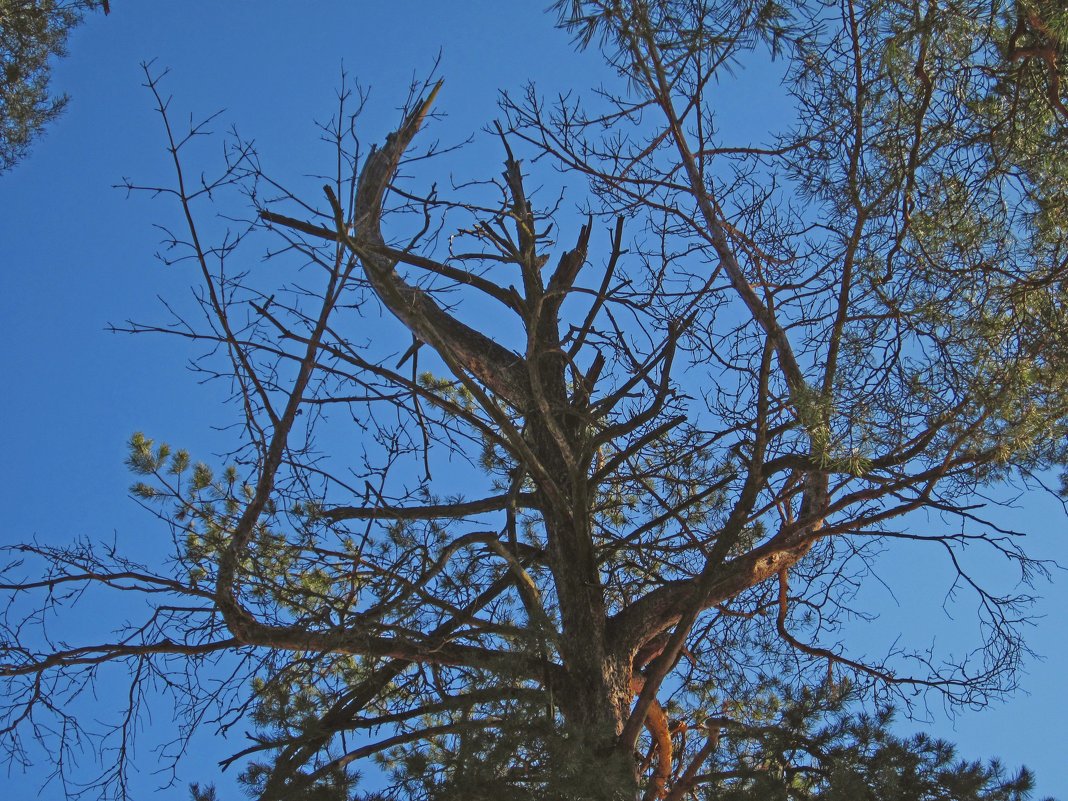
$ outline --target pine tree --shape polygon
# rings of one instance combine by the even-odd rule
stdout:
[[[157,571],[89,546],[21,548],[46,562],[44,578],[8,581],[9,590],[46,593],[45,608],[75,598],[52,590],[101,585],[144,594],[155,611],[105,646],[52,646],[20,622],[6,631],[11,737],[110,662],[130,664],[135,698],[148,677],[165,676],[187,721],[252,722],[255,734],[225,764],[241,764],[249,793],[261,799],[421,798],[616,799],[1024,799],[1031,779],[993,764],[960,763],[945,743],[892,736],[887,711],[865,718],[847,699],[879,709],[914,690],[938,694],[949,705],[977,705],[1012,691],[1023,655],[1029,591],[995,592],[969,573],[960,552],[983,547],[1031,581],[1044,571],[982,506],[1010,481],[1025,483],[1068,462],[1068,171],[1062,73],[1064,14],[1056,6],[898,0],[782,4],[727,0],[573,0],[555,7],[579,47],[598,47],[619,78],[590,99],[506,96],[490,137],[503,162],[445,192],[420,177],[443,82],[417,83],[392,134],[370,148],[344,104],[327,130],[335,171],[319,199],[290,195],[262,171],[249,142],[233,140],[221,176],[184,183],[186,146],[204,131],[176,132],[152,75],[179,181],[171,188],[188,234],[173,237],[179,259],[197,266],[201,318],[129,329],[175,333],[210,345],[199,367],[233,389],[242,434],[227,465],[211,466],[139,434],[129,444],[135,496],[171,526],[174,561]],[[965,660],[892,644],[883,655],[856,653],[843,631],[880,548],[929,543],[976,602],[983,643]],[[715,102],[720,82],[770,59],[783,66],[795,117],[760,145],[738,140]],[[236,186],[257,204],[255,228],[282,238],[275,257],[298,260],[278,285],[269,270],[232,271],[245,242],[239,236],[211,246],[197,225],[202,205]],[[531,188],[550,165],[585,183],[580,219]],[[78,722],[68,721],[53,749],[69,755]],[[371,766],[393,783],[380,792],[358,777]]]
[[[61,114],[68,100],[66,94],[54,95],[49,87],[52,62],[66,54],[66,41],[72,29],[81,23],[86,12],[102,8],[107,14],[109,7],[107,0],[0,0],[0,68],[3,72],[0,81],[0,173],[7,171],[26,155],[33,141],[41,135],[44,128]]]

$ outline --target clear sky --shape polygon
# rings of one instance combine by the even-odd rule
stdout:
[[[329,119],[342,66],[372,91],[367,120],[375,137],[389,129],[410,79],[427,74],[440,50],[445,87],[437,105],[450,116],[437,130],[447,142],[476,134],[470,158],[499,158],[479,130],[495,116],[497,91],[535,81],[546,95],[591,88],[602,68],[595,53],[576,54],[537,2],[399,0],[299,3],[276,0],[157,0],[137,3],[115,0],[110,17],[95,16],[73,35],[70,56],[55,70],[55,86],[73,96],[69,109],[20,166],[0,178],[0,372],[4,389],[0,394],[0,497],[5,513],[0,541],[64,542],[76,537],[115,540],[141,558],[152,558],[167,541],[166,533],[126,496],[130,478],[123,465],[126,439],[137,429],[205,456],[226,449],[229,435],[216,429],[232,421],[232,409],[221,406],[221,387],[202,387],[184,365],[195,353],[176,340],[107,334],[106,324],[165,319],[156,297],[185,298],[193,278],[183,267],[165,267],[153,258],[162,236],[154,224],[174,217],[165,202],[111,188],[126,176],[141,184],[166,180],[168,168],[160,124],[138,63],[155,59],[155,69],[171,68],[164,85],[178,119],[224,110],[213,127],[221,133],[231,126],[256,141],[266,168],[296,176],[322,170],[330,150],[319,143],[313,121]],[[1058,573],[1036,610],[1041,616],[1028,641],[1045,660],[1029,662],[1020,693],[998,706],[949,718],[940,707],[930,709],[931,723],[902,722],[904,732],[920,728],[958,743],[965,757],[1000,756],[1010,766],[1025,763],[1038,772],[1039,794],[1068,798],[1063,728],[1068,714],[1062,667],[1068,658],[1063,611],[1068,605],[1068,578]],[[1013,527],[1033,532],[1027,547],[1032,554],[1068,563],[1064,510],[1048,499],[1025,496],[1013,513]],[[905,555],[888,578],[903,605],[886,596],[886,620],[910,627],[911,597],[939,598],[947,588],[928,585]],[[180,784],[158,796],[185,800],[184,781],[212,779],[213,763],[228,747],[201,741]],[[33,797],[41,773],[11,774],[12,798]],[[140,750],[142,797],[158,784],[151,749]],[[933,634],[951,640],[955,621],[940,616],[937,599],[926,607],[936,617]],[[104,686],[92,714],[105,716],[111,688]],[[201,151],[206,164],[218,162],[220,140]],[[163,710],[149,724],[165,730],[169,719]],[[62,797],[53,785],[41,797]]]

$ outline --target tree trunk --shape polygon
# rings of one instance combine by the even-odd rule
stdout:
[[[566,361],[559,356],[560,342],[555,307],[545,304],[535,313],[533,344],[527,356],[531,378],[532,408],[527,420],[526,438],[542,472],[536,491],[544,517],[549,567],[552,573],[559,606],[561,631],[560,654],[566,674],[566,684],[556,697],[564,722],[565,741],[560,752],[554,755],[550,797],[596,801],[634,801],[638,791],[637,765],[632,755],[619,749],[619,739],[632,704],[630,655],[621,656],[609,641],[605,600],[594,541],[586,446],[586,422],[572,410],[565,378]]]
[[[618,743],[630,706],[630,664],[615,653],[607,639],[605,606],[590,535],[588,514],[566,522],[547,514],[546,519],[549,547],[549,562],[555,576],[562,623],[561,657],[567,674],[567,683],[558,696],[558,705],[563,717],[567,743],[564,763],[552,771],[571,797],[608,801],[633,800],[638,790],[636,764],[631,755],[620,751]]]

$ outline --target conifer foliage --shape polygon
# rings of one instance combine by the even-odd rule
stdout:
[[[81,22],[86,11],[102,8],[107,14],[110,9],[106,0],[3,0],[0,4],[0,74],[0,174],[9,169],[25,156],[34,139],[40,136],[45,126],[61,113],[67,102],[67,95],[52,95],[49,85],[52,62],[65,54],[66,40],[71,30]]]

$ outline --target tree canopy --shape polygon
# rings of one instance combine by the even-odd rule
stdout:
[[[0,68],[4,69],[0,83],[0,173],[9,169],[25,156],[34,139],[40,136],[45,126],[59,116],[68,101],[67,95],[52,95],[49,85],[52,61],[66,54],[66,41],[70,31],[82,21],[85,12],[101,8],[108,14],[110,10],[108,0],[3,0],[0,4]]]
[[[324,134],[336,152],[320,196],[304,196],[262,171],[250,141],[230,139],[222,172],[194,180],[185,158],[204,128],[177,129],[156,75],[148,72],[173,156],[173,185],[128,187],[173,197],[180,222],[167,233],[174,259],[196,272],[199,314],[122,328],[185,337],[204,352],[197,369],[230,387],[240,426],[232,455],[214,467],[139,433],[129,443],[134,496],[170,527],[174,549],[166,565],[141,565],[104,546],[16,546],[2,588],[13,597],[3,628],[4,745],[17,760],[28,737],[69,756],[85,727],[63,704],[114,662],[130,669],[130,713],[114,735],[120,757],[97,786],[121,793],[136,709],[152,686],[174,695],[181,734],[212,723],[225,733],[251,720],[257,731],[229,757],[256,798],[563,798],[1024,799],[1030,776],[957,759],[946,743],[890,736],[886,703],[920,690],[960,705],[978,705],[1013,689],[1023,655],[1030,582],[1045,570],[990,511],[1007,481],[1038,485],[1064,462],[1068,415],[1068,175],[1063,76],[1068,13],[1053,3],[799,2],[787,5],[729,0],[561,0],[554,10],[579,47],[597,47],[619,78],[591,96],[504,95],[490,136],[503,164],[445,183],[434,168],[449,153],[426,132],[448,93],[436,76],[415,84],[392,133],[377,144],[360,140],[366,96],[347,87]],[[859,614],[878,553],[903,543],[925,544],[953,570],[980,617],[977,650],[961,657],[902,639],[878,655],[853,649],[844,625]],[[790,107],[756,145],[718,108],[717,88],[769,61],[780,69]],[[148,611],[107,643],[50,641],[48,619],[95,589],[142,597]],[[245,192],[254,214],[212,240],[204,216],[229,188]],[[993,589],[970,570],[966,548],[1002,558],[1024,589]],[[273,235],[267,268],[246,262],[250,242]],[[582,181],[580,197],[550,189],[554,170]],[[372,759],[386,789],[365,789],[355,774]],[[877,705],[874,716],[854,713],[858,699]]]

